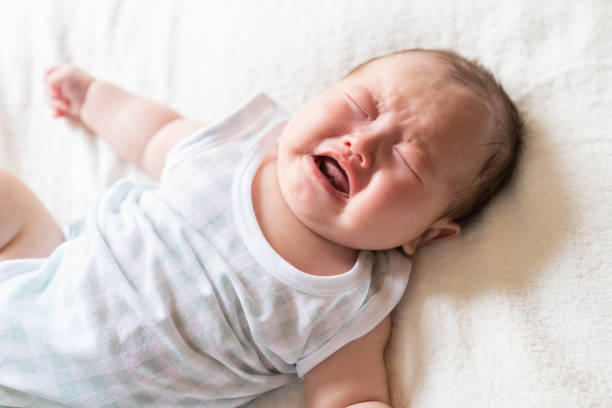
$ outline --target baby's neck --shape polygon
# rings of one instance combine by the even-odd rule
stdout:
[[[313,275],[336,275],[348,271],[357,259],[358,251],[353,249],[338,245],[314,233],[297,219],[285,202],[282,195],[278,183],[276,154],[271,154],[262,163],[256,173],[253,181],[252,190],[253,205],[257,220],[266,240],[281,257],[300,270]]]

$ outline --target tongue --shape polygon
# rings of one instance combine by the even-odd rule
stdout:
[[[328,178],[333,187],[342,192],[348,194],[349,190],[349,185],[348,180],[345,174],[334,159],[327,157],[322,157],[320,167],[322,171]]]

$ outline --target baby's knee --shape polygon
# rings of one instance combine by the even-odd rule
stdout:
[[[27,206],[27,203],[34,195],[28,187],[18,177],[8,170],[0,168],[0,213],[13,212],[19,212],[23,206]]]
[[[13,179],[17,177],[16,176],[8,170],[0,167],[0,186],[3,186],[5,182],[9,182]]]
[[[4,168],[0,168],[0,192],[12,189],[19,188],[23,182],[14,174],[10,171]]]
[[[46,256],[58,245],[63,241],[63,235],[59,225],[43,204],[29,187],[8,170],[0,169],[0,260],[13,258]]]
[[[0,251],[8,245],[21,230],[23,223],[23,218],[20,214],[21,210],[19,204],[22,199],[18,198],[22,195],[20,183],[19,179],[8,170],[0,168]]]

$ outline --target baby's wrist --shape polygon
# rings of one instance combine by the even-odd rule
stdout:
[[[83,98],[81,106],[83,108],[85,105],[91,93],[92,88],[94,88],[94,84],[100,82],[94,77],[89,75],[86,81],[83,96]]]
[[[94,118],[89,119],[87,116],[95,115],[96,105],[99,109],[100,104],[95,101],[97,92],[98,94],[100,89],[106,84],[103,81],[99,80],[92,76],[90,76],[85,86],[83,97],[81,103],[79,115],[81,119],[85,124],[89,126],[88,122]]]

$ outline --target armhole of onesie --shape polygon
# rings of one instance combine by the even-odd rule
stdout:
[[[394,250],[391,250],[387,274],[380,289],[359,311],[357,317],[344,326],[327,342],[314,352],[298,361],[296,365],[297,374],[301,379],[309,371],[348,343],[365,335],[375,328],[393,309],[402,297],[408,282],[412,263],[410,259]]]
[[[270,115],[280,112],[286,114],[278,104],[266,94],[262,92],[258,92],[249,98],[237,109],[221,119],[199,129],[175,145],[168,153],[162,174],[162,179],[166,173],[191,156],[225,142],[244,139],[248,138],[251,129],[260,125],[261,120],[267,120]]]

